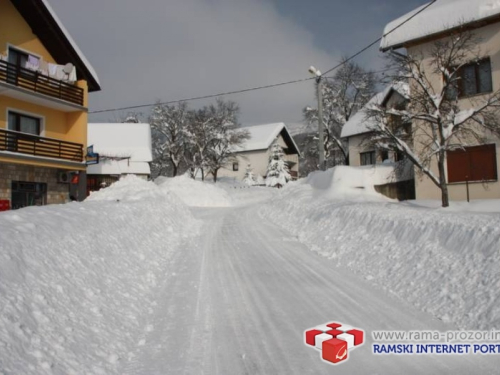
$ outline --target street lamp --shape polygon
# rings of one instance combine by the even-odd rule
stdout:
[[[309,72],[316,77],[317,88],[318,108],[318,128],[319,142],[318,146],[319,158],[319,170],[325,170],[325,163],[324,140],[324,131],[323,114],[322,91],[322,86],[321,88],[322,80],[322,73],[313,66],[310,66]]]

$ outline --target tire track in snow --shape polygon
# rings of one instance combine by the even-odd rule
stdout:
[[[228,209],[194,209],[195,214],[206,222],[197,244],[178,253],[166,272],[177,272],[176,276],[169,275],[152,319],[155,330],[149,334],[134,360],[122,374],[331,374],[333,370],[338,374],[404,374],[441,373],[468,374],[473,373],[496,374],[500,361],[493,356],[377,356],[371,354],[370,330],[447,330],[453,328],[424,313],[417,311],[410,305],[372,286],[364,280],[313,252],[297,241],[289,240],[293,235],[258,217],[256,206]],[[334,367],[321,361],[319,353],[303,344],[303,330],[331,320],[338,320],[364,329],[368,335],[366,344],[352,353],[352,360]]]

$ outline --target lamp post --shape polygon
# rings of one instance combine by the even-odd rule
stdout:
[[[319,138],[318,142],[319,164],[319,170],[325,170],[325,163],[324,140],[324,129],[323,114],[322,91],[322,73],[313,66],[309,67],[309,72],[316,77],[317,88],[318,108],[318,132]]]

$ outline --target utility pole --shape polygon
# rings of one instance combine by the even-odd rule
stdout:
[[[323,114],[322,91],[322,76],[321,72],[312,66],[309,68],[309,72],[316,77],[316,81],[318,104],[318,142],[319,164],[319,170],[325,170],[325,162],[324,139],[324,127]]]
[[[322,91],[322,77],[323,76],[319,75],[316,80],[317,84],[318,109],[318,117],[319,147],[319,170],[325,170],[325,161],[324,138],[324,129],[323,114]]]

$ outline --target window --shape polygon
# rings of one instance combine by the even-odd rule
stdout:
[[[383,150],[381,151],[380,152],[381,160],[384,161],[389,159],[389,154],[387,150]]]
[[[492,82],[491,63],[489,58],[463,66],[457,73],[458,80],[448,91],[449,98],[466,97],[479,94],[492,92]]]
[[[36,135],[40,135],[40,122],[41,122],[40,118],[25,115],[14,112],[8,112],[8,129],[11,130],[24,133]]]
[[[9,48],[8,57],[8,62],[17,66],[22,67],[26,67],[26,62],[27,64],[29,56],[28,54],[12,48]]]
[[[45,205],[47,202],[47,184],[45,183],[28,182],[16,181],[12,181],[12,195],[11,197],[12,209],[16,209],[25,207],[30,206],[36,206]]]
[[[234,164],[233,162],[233,171],[238,171],[239,169],[239,165],[236,161]]]
[[[448,181],[449,183],[470,181],[480,181],[497,180],[496,148],[496,144],[488,144],[490,145],[485,145],[470,147],[465,147],[463,151],[462,149],[447,152],[447,159]]]
[[[371,152],[366,152],[360,153],[361,163],[361,165],[371,165],[376,164],[376,162],[375,151],[369,151]]]

